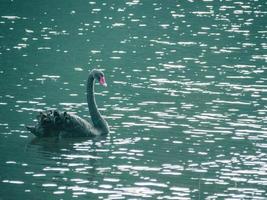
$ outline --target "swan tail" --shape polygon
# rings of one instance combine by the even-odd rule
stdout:
[[[36,127],[32,126],[26,126],[26,129],[32,133],[34,135],[38,137],[41,137],[41,133],[36,130]]]
[[[35,131],[35,127],[33,126],[26,126],[26,129],[31,132],[34,132]]]

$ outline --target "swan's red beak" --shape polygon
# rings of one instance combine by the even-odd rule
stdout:
[[[105,77],[103,76],[101,77],[100,78],[99,83],[104,86],[105,86],[106,88],[107,84],[105,80]]]

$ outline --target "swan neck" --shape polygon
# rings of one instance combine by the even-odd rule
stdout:
[[[90,74],[88,78],[87,85],[87,99],[89,111],[93,125],[95,128],[100,129],[106,129],[106,123],[102,116],[101,115],[98,109],[95,99],[94,88],[95,80],[92,74]]]

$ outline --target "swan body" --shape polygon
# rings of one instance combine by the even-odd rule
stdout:
[[[91,137],[99,135],[104,135],[109,133],[109,127],[107,123],[98,110],[95,100],[94,91],[94,86],[95,80],[98,80],[100,84],[106,86],[106,84],[103,72],[96,70],[92,70],[88,76],[87,85],[87,99],[89,111],[91,118],[92,123],[90,123],[86,120],[74,114],[65,112],[61,112],[57,110],[51,111],[52,110],[42,112],[41,111],[37,117],[37,122],[35,126],[25,126],[29,131],[37,137]]]

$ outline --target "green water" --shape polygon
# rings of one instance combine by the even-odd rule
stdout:
[[[190,1],[138,1],[89,1],[75,0],[55,1],[1,0],[0,13],[0,133],[0,200],[34,199],[38,200],[83,199],[234,199],[266,199],[267,173],[267,108],[266,25],[266,0]],[[66,139],[58,141],[51,139],[37,140],[23,128],[27,124],[32,124],[38,111],[45,109],[58,109],[76,113],[85,118],[89,117],[85,95],[85,86],[88,73],[93,67],[104,70],[108,87],[96,86],[96,97],[99,108],[110,125],[111,133],[107,138],[97,139]]]

